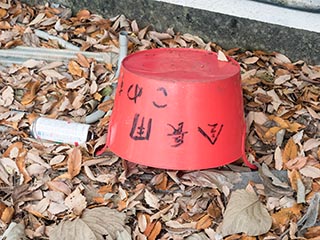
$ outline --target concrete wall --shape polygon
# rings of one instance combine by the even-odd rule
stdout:
[[[242,16],[238,16],[234,13],[214,12],[217,6],[213,4],[211,11],[208,11],[208,6],[203,6],[206,10],[200,8],[199,2],[204,2],[204,0],[198,0],[193,3],[195,8],[151,0],[84,0],[80,1],[76,0],[48,0],[54,3],[59,3],[72,8],[75,12],[81,9],[86,8],[93,12],[101,14],[106,18],[115,16],[122,13],[131,19],[136,19],[140,25],[152,24],[158,30],[165,30],[169,27],[173,27],[177,31],[186,32],[198,35],[207,41],[211,41],[216,42],[226,49],[236,47],[241,47],[245,49],[262,49],[268,51],[276,51],[284,53],[294,61],[301,59],[306,61],[311,64],[320,64],[320,36],[319,32],[312,31],[301,28],[300,29],[268,23],[247,18]],[[46,0],[24,0],[30,4],[35,4],[47,2]],[[258,10],[258,7],[251,7],[249,12]],[[236,9],[232,7],[232,1],[228,0],[229,8]],[[273,15],[273,18],[279,18],[281,14]],[[185,0],[183,5],[190,1]],[[233,0],[236,1],[251,1],[245,0]],[[214,0],[209,1],[214,3]]]

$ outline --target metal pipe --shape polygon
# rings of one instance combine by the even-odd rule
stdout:
[[[10,64],[15,63],[17,64],[22,63],[30,59],[40,60],[47,61],[64,61],[72,59],[76,57],[76,54],[81,54],[88,58],[93,58],[99,62],[103,62],[115,64],[118,58],[117,59],[118,54],[111,52],[88,52],[75,50],[57,49],[43,48],[39,48],[20,46],[10,49],[0,49],[0,62],[7,65]]]
[[[59,37],[51,35],[43,31],[36,29],[35,28],[34,32],[38,37],[47,40],[54,40],[58,42],[58,44],[64,48],[72,50],[80,51],[80,48],[70,43]]]
[[[120,73],[120,70],[123,59],[127,56],[128,46],[128,39],[127,37],[128,35],[126,31],[121,31],[119,35],[119,49],[120,47],[119,54],[117,68],[114,78],[118,78]],[[105,112],[100,110],[96,110],[96,111],[85,117],[85,123],[89,123],[87,124],[93,123],[97,121],[105,115]],[[110,99],[110,96],[105,96],[102,101],[103,102],[104,102]],[[113,95],[114,93],[116,88],[116,84],[114,85],[113,86]]]

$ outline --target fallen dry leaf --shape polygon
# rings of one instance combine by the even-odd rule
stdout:
[[[7,86],[3,92],[2,92],[0,100],[0,104],[5,107],[7,107],[11,105],[14,99],[14,93],[13,89],[9,86],[8,87]]]
[[[197,223],[196,226],[197,231],[198,230],[203,230],[209,228],[212,224],[212,220],[210,216],[208,215],[203,216]]]
[[[125,214],[119,212],[115,210],[111,209],[107,207],[100,207],[92,209],[86,209],[83,213],[81,217],[76,219],[72,221],[71,220],[63,221],[56,225],[49,234],[49,240],[72,239],[101,239],[112,240],[117,239],[117,235],[124,231],[128,231],[125,225]]]
[[[219,61],[229,62],[227,61],[229,61],[223,52],[219,50],[218,53],[217,57]]]
[[[152,229],[150,234],[148,235],[148,239],[152,240],[156,240],[158,235],[159,235],[162,229],[161,223],[158,220],[154,225],[153,229]]]
[[[259,59],[260,58],[253,56],[255,57],[252,57],[246,58],[242,60],[245,64],[252,64],[256,63]]]
[[[310,177],[314,179],[320,178],[320,169],[316,167],[307,165],[308,166],[305,166],[298,171],[303,175],[307,177]]]
[[[285,165],[288,161],[293,159],[297,157],[298,153],[298,146],[297,146],[292,138],[290,138],[287,143],[285,147],[283,152],[282,159],[282,160]]]
[[[80,188],[76,188],[69,196],[67,196],[64,202],[65,204],[75,215],[80,216],[83,211],[87,206],[86,198],[82,195],[79,189]]]
[[[112,60],[102,61],[76,53],[71,60],[53,59],[42,60],[30,59],[14,65],[5,65],[1,61],[0,82],[0,146],[2,150],[0,160],[0,173],[3,201],[9,210],[12,201],[16,214],[12,214],[11,224],[0,224],[0,236],[14,222],[23,222],[27,225],[21,227],[29,239],[47,239],[51,229],[57,227],[52,223],[77,217],[70,209],[77,199],[71,200],[71,196],[78,195],[78,215],[83,207],[96,209],[105,206],[121,209],[128,220],[128,231],[118,232],[114,239],[183,239],[223,239],[219,231],[225,206],[229,203],[228,197],[238,188],[257,189],[261,203],[267,205],[270,212],[277,213],[301,201],[301,213],[307,213],[299,221],[294,214],[288,224],[274,226],[264,235],[258,238],[276,238],[283,234],[295,239],[318,220],[317,201],[310,200],[320,188],[318,175],[320,152],[318,142],[319,99],[320,92],[318,84],[320,68],[303,61],[292,62],[283,54],[237,48],[227,50],[220,47],[217,43],[204,41],[201,37],[186,33],[176,33],[173,28],[158,32],[153,23],[146,23],[143,29],[136,20],[128,19],[122,14],[108,20],[83,8],[74,17],[70,8],[51,4],[30,6],[18,1],[1,1],[0,6],[0,43],[3,50],[19,45],[34,47],[59,49],[58,53],[64,52],[63,47],[72,44],[87,52],[103,53],[103,56],[116,55]],[[260,163],[265,164],[273,175],[264,171],[262,181],[257,172],[249,172],[237,162],[226,167],[228,174],[219,170],[207,170],[188,172],[159,170],[129,163],[120,164],[126,160],[121,160],[107,149],[101,157],[95,155],[105,143],[110,115],[105,116],[97,123],[91,124],[92,138],[81,149],[81,157],[71,157],[74,148],[65,144],[41,142],[29,136],[29,126],[40,114],[55,118],[81,120],[98,108],[110,113],[113,106],[113,101],[100,104],[104,96],[111,96],[118,80],[113,77],[119,50],[119,31],[128,31],[128,50],[130,54],[141,50],[164,47],[203,49],[216,52],[225,60],[233,58],[240,64],[244,102],[244,110],[247,122],[246,152]],[[60,44],[55,40],[48,40],[37,37],[38,30],[65,40],[68,45]],[[243,233],[231,235],[225,239],[254,239]],[[106,218],[94,219],[97,229],[104,229]],[[84,236],[93,237],[91,228],[79,223],[86,231]],[[285,182],[288,175],[292,187],[286,188],[280,185]],[[69,239],[73,239],[78,233],[71,232],[71,227]],[[23,180],[28,179],[28,174],[33,179],[24,185]],[[97,234],[94,238],[103,239],[102,235]],[[66,197],[69,202],[69,207],[64,204]]]
[[[26,87],[27,88],[27,92],[26,93],[23,97],[20,104],[27,105],[33,101],[35,99],[36,95],[37,92],[40,86],[40,81],[32,81],[28,83]]]
[[[79,174],[81,169],[82,159],[82,155],[81,151],[79,147],[75,147],[71,152],[68,157],[68,172],[69,176],[71,179]]]
[[[4,203],[0,201],[0,217],[1,221],[2,221],[7,224],[10,223],[14,213],[15,212],[13,207],[10,207],[5,204]]]
[[[231,196],[225,211],[223,215],[222,230],[223,237],[224,236],[243,232],[250,236],[257,236],[265,233],[269,231],[272,224],[272,220],[268,212],[259,200],[256,194],[245,190],[237,190],[231,193]]]
[[[9,226],[1,237],[6,240],[18,240],[16,239],[22,240],[26,240],[27,238],[25,232],[25,226],[23,223],[19,223],[11,222]]]
[[[271,215],[272,217],[273,226],[276,228],[280,228],[289,224],[290,221],[297,221],[301,216],[302,205],[299,205],[297,204],[292,207],[288,208],[284,208],[282,209],[278,212]]]
[[[69,72],[73,75],[81,77],[83,73],[82,69],[81,69],[79,64],[75,61],[71,60],[70,62],[69,60],[68,68]]]

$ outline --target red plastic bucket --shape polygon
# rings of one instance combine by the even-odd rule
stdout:
[[[142,51],[129,55],[123,60],[120,72],[113,110],[110,120],[107,140],[107,144],[111,151],[125,159],[143,165],[168,169],[191,170],[211,168],[228,164],[242,157],[245,162],[247,162],[245,154],[245,126],[239,64],[234,60],[228,57],[228,62],[218,60],[216,53],[202,50],[190,49],[176,49],[164,48]]]

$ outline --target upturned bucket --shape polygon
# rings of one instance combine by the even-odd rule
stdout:
[[[188,170],[204,169],[222,166],[233,162],[241,158],[251,167],[255,167],[247,161],[245,151],[245,125],[239,64],[233,59],[228,57],[226,62],[219,60],[216,53],[197,49],[181,49],[163,48],[137,52],[126,57],[122,63],[115,98],[113,111],[110,119],[107,140],[107,145],[111,151],[126,160],[148,166],[167,169]]]

